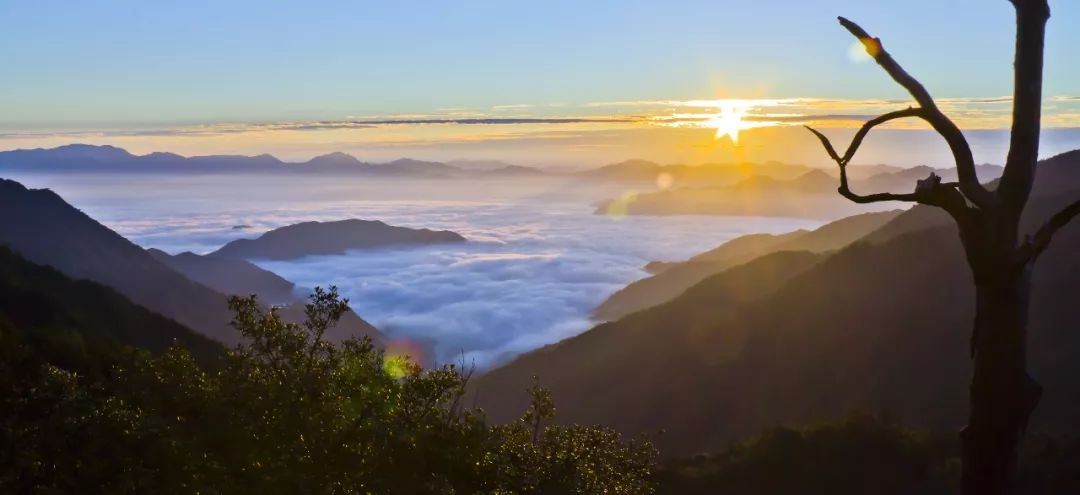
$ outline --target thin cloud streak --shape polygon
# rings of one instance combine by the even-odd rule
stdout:
[[[673,100],[633,100],[584,103],[579,109],[609,108],[614,110],[602,115],[575,115],[572,111],[560,115],[518,115],[510,117],[459,109],[441,114],[405,114],[364,117],[350,117],[340,120],[216,123],[170,127],[122,129],[94,129],[32,132],[24,131],[0,133],[0,140],[43,138],[168,137],[199,137],[257,132],[341,130],[397,126],[453,125],[468,126],[555,125],[587,124],[604,125],[639,124],[652,125],[685,125],[706,121],[716,115],[712,112],[728,107],[745,109],[745,121],[775,125],[815,124],[837,127],[851,127],[901,105],[910,105],[910,100],[896,99],[761,98],[757,99]],[[972,129],[1008,128],[1010,96],[989,97],[939,98],[938,102],[963,128]],[[1052,127],[1080,127],[1080,96],[1059,95],[1046,98],[1046,124]],[[538,108],[532,104],[511,104],[491,107],[493,112]],[[692,113],[679,112],[675,109],[693,110]]]
[[[144,123],[93,129],[34,129],[0,121],[0,149],[45,148],[73,143],[110,144],[141,153],[168,151],[186,155],[271,153],[287,160],[303,160],[333,151],[348,151],[369,160],[393,159],[405,156],[432,160],[487,159],[576,167],[584,163],[601,164],[628,158],[691,162],[780,160],[795,163],[817,162],[821,155],[816,142],[797,126],[806,124],[844,135],[877,115],[911,105],[904,99],[879,99],[774,98],[770,99],[690,100],[660,100],[583,103],[554,107],[549,104],[526,109],[476,111],[458,106],[436,114],[402,113],[304,121],[234,122],[162,125]],[[943,161],[947,153],[916,118],[891,122],[874,135],[875,147],[884,151],[876,160],[914,164]],[[939,104],[971,138],[987,130],[995,136],[1008,128],[1011,117],[1011,97],[939,98]],[[1047,150],[1073,149],[1080,146],[1070,129],[1080,129],[1080,96],[1060,95],[1047,98],[1043,120],[1046,131],[1067,130]],[[726,139],[715,139],[717,114],[733,109],[741,115],[741,129],[745,134],[736,147]],[[997,139],[980,145],[986,160],[999,160]],[[915,142],[926,149],[914,154]],[[909,143],[897,149],[896,143]]]

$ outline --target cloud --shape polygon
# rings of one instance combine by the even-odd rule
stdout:
[[[143,137],[208,138],[249,133],[266,133],[351,130],[430,126],[565,126],[587,124],[599,127],[633,124],[687,124],[704,121],[725,108],[739,108],[746,112],[744,120],[772,125],[799,124],[813,122],[838,127],[849,127],[873,117],[913,103],[907,99],[757,98],[753,99],[635,100],[590,102],[575,107],[559,104],[563,115],[518,115],[513,117],[499,116],[500,112],[534,109],[536,105],[524,103],[492,106],[490,112],[470,111],[464,108],[448,108],[434,114],[397,114],[349,118],[340,120],[215,123],[170,127],[101,129],[33,132],[20,130],[0,134],[0,140],[135,138]],[[1011,117],[1008,105],[1012,100],[1012,96],[939,98],[937,102],[963,129],[1007,129]],[[1046,98],[1045,116],[1049,127],[1080,127],[1075,106],[1080,100],[1080,96],[1060,95]],[[601,108],[611,109],[601,114],[590,111]]]
[[[515,110],[526,109],[536,107],[532,104],[510,104],[508,105],[497,105],[492,107],[492,109],[497,111],[504,110]]]
[[[380,219],[395,225],[455,230],[469,238],[469,243],[356,251],[343,255],[257,263],[304,287],[337,285],[356,311],[391,336],[429,345],[439,362],[457,361],[461,353],[481,367],[489,367],[523,353],[577,334],[591,327],[590,312],[610,294],[643,275],[642,266],[649,261],[684,259],[742,233],[753,231],[782,232],[810,226],[816,222],[781,219],[744,219],[717,217],[630,217],[618,219],[592,214],[591,202],[610,193],[568,181],[494,187],[482,186],[484,201],[444,188],[435,193],[420,187],[401,190],[400,184],[367,182],[344,186],[325,179],[265,178],[238,197],[230,178],[188,179],[161,192],[148,183],[136,188],[127,183],[119,193],[119,185],[80,186],[80,201],[94,206],[90,213],[141,245],[173,251],[207,252],[234,238],[254,236],[270,228],[301,221],[352,218]],[[95,199],[125,197],[145,187],[165,196],[117,202]],[[198,206],[184,200],[198,191]],[[232,225],[253,225],[252,229],[233,231]],[[52,184],[63,193],[64,184]]]

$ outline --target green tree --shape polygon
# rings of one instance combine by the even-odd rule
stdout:
[[[306,308],[307,320],[302,324],[286,323],[274,309],[265,310],[254,297],[232,297],[233,325],[245,336],[245,343],[228,353],[217,368],[202,367],[184,347],[175,346],[155,357],[144,353],[117,363],[104,377],[92,380],[50,364],[40,366],[17,386],[10,384],[3,406],[6,452],[0,486],[13,492],[72,493],[436,493],[650,493],[655,450],[644,440],[625,441],[614,431],[598,427],[540,425],[555,412],[548,392],[536,386],[529,390],[535,400],[521,421],[506,425],[487,425],[482,411],[464,408],[461,400],[469,374],[453,364],[425,371],[410,362],[387,366],[387,357],[366,338],[334,345],[323,337],[348,307],[333,288],[316,290]]]

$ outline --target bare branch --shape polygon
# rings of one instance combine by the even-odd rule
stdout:
[[[911,108],[907,109],[891,112],[878,117],[864,123],[856,133],[842,158],[836,151],[830,140],[824,134],[808,126],[804,126],[817,137],[829,155],[839,165],[840,175],[840,185],[837,191],[844,197],[856,203],[862,204],[875,202],[894,201],[921,202],[918,192],[909,194],[879,193],[868,195],[859,195],[850,190],[846,167],[854,156],[868,132],[877,126],[890,121],[902,118],[923,116],[921,109]]]
[[[961,191],[973,203],[982,208],[988,208],[996,204],[996,198],[978,182],[973,156],[968,143],[960,130],[937,106],[935,102],[923,85],[903,69],[884,48],[880,39],[871,36],[857,24],[843,17],[838,17],[839,22],[863,44],[867,52],[890,76],[893,80],[906,89],[921,107],[921,117],[929,123],[947,142],[955,160]]]
[[[1039,228],[1033,236],[1029,236],[1021,248],[1021,262],[1025,264],[1036,259],[1050,244],[1054,235],[1062,228],[1068,224],[1072,219],[1080,214],[1080,200],[1077,200],[1060,211],[1051,217],[1043,226]]]
[[[1042,98],[1042,90],[1045,26],[1050,14],[1047,0],[1014,0],[1017,30],[1014,69],[1014,91],[1010,145],[1005,168],[996,194],[1014,221],[1018,221],[1033,186],[1038,155]]]
[[[909,108],[884,114],[868,121],[864,123],[856,133],[843,158],[845,165],[850,162],[858,148],[861,144],[865,137],[872,128],[890,121],[902,118],[914,117],[925,118],[925,113],[922,109],[909,107]]]
[[[842,196],[856,203],[864,204],[869,203],[887,201],[897,201],[918,202],[914,194],[904,194],[882,193],[873,194],[864,196],[853,193],[849,187],[847,175],[847,161],[838,155],[828,138],[818,131],[808,126],[804,126],[811,132],[816,135],[832,159],[838,164],[840,172],[840,184],[838,191]],[[852,149],[858,146],[854,143],[852,143]]]

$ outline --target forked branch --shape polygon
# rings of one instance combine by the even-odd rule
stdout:
[[[1032,261],[1038,257],[1050,244],[1054,235],[1062,228],[1068,224],[1072,219],[1080,214],[1080,200],[1077,200],[1054,215],[1033,235],[1028,237],[1021,249],[1022,261],[1025,264]]]
[[[872,37],[862,28],[853,22],[843,17],[838,17],[839,22],[863,44],[867,52],[890,76],[896,82],[907,90],[919,105],[920,117],[927,121],[946,141],[954,157],[961,192],[973,203],[981,208],[988,208],[996,204],[996,198],[980,184],[977,177],[973,156],[969,145],[959,128],[937,107],[936,103],[922,84],[903,69],[884,48],[879,38]]]
[[[862,204],[887,201],[907,201],[940,206],[949,210],[954,206],[961,207],[964,201],[955,190],[959,183],[941,183],[939,177],[932,173],[927,179],[919,181],[914,192],[905,194],[889,193],[880,193],[861,195],[853,192],[850,188],[847,172],[847,166],[865,137],[872,128],[883,123],[900,118],[920,116],[922,110],[914,108],[888,113],[867,122],[858,130],[843,156],[839,155],[830,141],[825,135],[809,126],[804,126],[817,137],[829,155],[838,165],[840,172],[840,185],[838,189],[839,194],[853,202]]]

